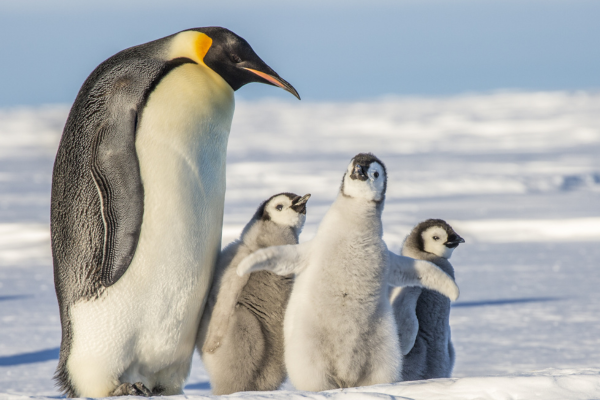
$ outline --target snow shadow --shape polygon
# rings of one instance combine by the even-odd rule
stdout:
[[[32,295],[9,295],[7,296],[0,296],[0,302],[2,301],[17,300],[22,299],[31,298],[34,296]]]
[[[189,384],[184,387],[184,390],[210,390],[211,388],[210,383],[208,382],[199,382],[197,383]]]
[[[28,364],[48,361],[51,360],[58,360],[59,356],[59,347],[28,353],[24,353],[8,356],[4,356],[0,357],[0,366],[12,366],[24,364]]]
[[[452,304],[452,308],[461,307],[469,307],[492,306],[512,304],[553,301],[562,300],[562,298],[556,297],[537,297],[535,298],[524,298],[514,299],[496,300],[461,302]]]

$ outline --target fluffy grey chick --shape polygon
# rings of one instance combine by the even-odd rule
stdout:
[[[450,299],[440,293],[427,289],[416,287],[394,288],[390,298],[396,319],[404,362],[402,373],[403,381],[450,377],[454,366],[455,354],[451,339],[451,333],[449,323]],[[465,241],[442,219],[429,219],[418,224],[405,240],[402,250],[402,255],[432,262],[454,279],[454,269],[448,260],[457,246]]]
[[[283,340],[283,318],[293,282],[293,276],[280,276],[267,271],[260,271],[241,277],[236,274],[236,268],[241,260],[258,249],[276,245],[297,244],[298,238],[305,221],[306,206],[310,193],[302,197],[291,193],[282,193],[273,196],[261,204],[251,220],[245,227],[240,238],[227,246],[220,254],[212,287],[200,325],[197,346],[209,375],[213,394],[220,395],[243,391],[261,391],[278,389],[286,377]]]
[[[452,278],[432,263],[401,256],[389,252],[383,240],[381,214],[383,209],[387,182],[386,170],[381,160],[371,154],[358,154],[351,161],[346,170],[338,196],[324,217],[314,238],[302,244],[270,247],[253,253],[239,264],[237,272],[241,275],[254,271],[267,269],[281,275],[295,274],[295,282],[285,314],[284,326],[286,367],[291,381],[297,389],[313,391],[396,382],[401,378],[402,356],[398,342],[397,328],[388,298],[387,284],[424,286],[439,290],[454,298],[458,297],[458,288]]]

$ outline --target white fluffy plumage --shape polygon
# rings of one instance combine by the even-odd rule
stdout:
[[[281,275],[294,273],[296,278],[286,313],[284,325],[285,343],[285,359],[290,379],[297,389],[312,391],[387,383],[400,380],[402,360],[394,318],[387,296],[387,284],[426,285],[454,297],[458,295],[458,289],[451,278],[431,263],[412,259],[390,253],[382,238],[381,214],[386,191],[386,170],[382,162],[371,154],[361,153],[353,158],[344,176],[339,195],[324,217],[313,240],[302,244],[272,247],[258,251],[243,260],[237,268],[240,275],[265,268]]]

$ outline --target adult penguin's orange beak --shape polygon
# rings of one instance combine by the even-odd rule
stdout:
[[[300,96],[293,86],[283,79],[277,76],[270,75],[265,73],[251,68],[241,67],[244,69],[255,74],[266,81],[266,82],[270,84],[281,88],[289,92],[293,95],[300,100]]]

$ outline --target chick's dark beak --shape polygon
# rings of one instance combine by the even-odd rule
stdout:
[[[356,164],[352,173],[349,177],[354,180],[358,179],[362,181],[366,181],[368,178],[364,172],[364,167],[359,164]]]
[[[308,200],[311,196],[311,194],[307,194],[303,196],[302,197],[298,196],[292,201],[292,204],[290,208],[291,208],[298,213],[305,214],[306,214],[306,204]]]
[[[281,88],[289,92],[295,96],[300,101],[300,96],[294,87],[286,81],[280,77],[276,76],[254,69],[250,68],[242,67],[244,69],[251,72],[260,77],[266,81],[270,84]]]
[[[453,248],[457,247],[460,243],[465,243],[465,241],[463,238],[456,234],[451,234],[445,244],[445,246],[449,248]]]

